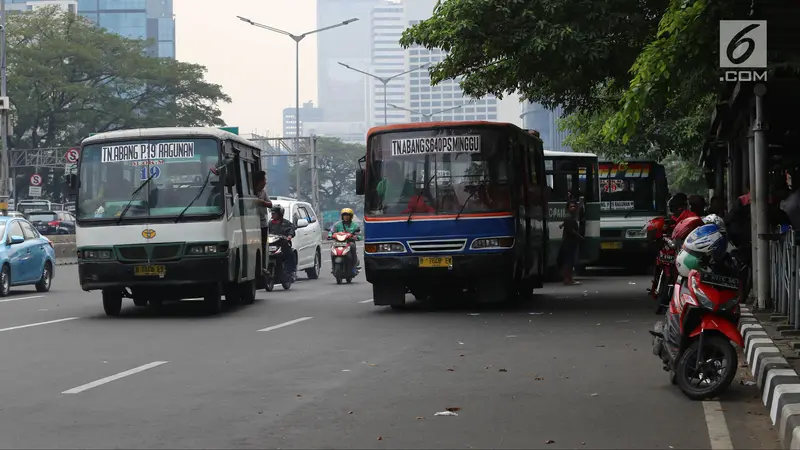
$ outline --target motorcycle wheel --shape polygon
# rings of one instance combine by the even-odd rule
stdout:
[[[697,353],[699,349],[700,339],[696,339],[680,356],[677,361],[675,367],[676,380],[679,387],[686,396],[693,400],[703,400],[716,397],[725,391],[730,385],[735,377],[738,365],[738,355],[728,339],[717,335],[709,335],[702,338],[703,347],[702,351],[703,357],[700,368],[695,367],[697,363]],[[692,383],[695,378],[699,381],[697,386]],[[705,383],[705,380],[710,380],[710,383]]]
[[[347,284],[350,284],[352,282],[352,278],[347,278],[346,280]]]
[[[281,284],[284,290],[286,290],[290,289],[291,285],[291,282],[284,282]]]
[[[674,370],[670,370],[669,373],[670,384],[675,385],[677,384],[677,378],[676,374]]]
[[[271,267],[268,271],[268,272],[265,276],[265,289],[267,292],[271,292],[274,290],[275,282],[274,271],[274,267]]]
[[[337,285],[343,284],[342,283],[342,278],[340,277],[336,277],[336,281]]]

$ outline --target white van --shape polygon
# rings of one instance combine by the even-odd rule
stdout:
[[[322,241],[322,228],[315,211],[309,203],[299,201],[295,198],[279,196],[270,196],[273,205],[280,205],[285,209],[284,218],[291,221],[297,228],[296,237],[292,239],[292,245],[297,255],[298,266],[297,271],[304,270],[309,279],[318,279],[321,272],[322,257],[321,253]]]
[[[76,196],[76,238],[79,278],[83,291],[101,290],[105,312],[112,316],[120,315],[122,298],[132,298],[136,306],[190,298],[203,298],[209,314],[220,311],[223,294],[228,301],[253,304],[258,283],[263,281],[261,265],[260,223],[251,176],[261,169],[260,147],[234,134],[214,128],[152,128],[108,132],[92,136],[82,141],[77,174],[67,175],[68,186]]]

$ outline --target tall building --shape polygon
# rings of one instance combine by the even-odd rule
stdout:
[[[561,151],[573,151],[570,147],[563,143],[566,138],[568,133],[559,129],[558,121],[563,112],[561,107],[551,110],[545,108],[542,105],[530,102],[526,102],[522,104],[522,112],[520,116],[523,121],[523,128],[537,130],[540,134],[540,138],[543,140],[544,148],[548,150]]]
[[[31,10],[44,6],[56,4],[69,8],[73,8],[69,4],[76,4],[78,13],[110,31],[131,39],[149,39],[153,41],[147,52],[152,56],[175,58],[175,22],[173,12],[173,0],[22,0],[11,0],[9,10]]]
[[[78,9],[78,0],[11,0],[11,2],[6,5],[6,10],[11,12],[32,11],[42,7],[51,6],[57,6],[63,10],[73,13],[77,13]]]
[[[314,106],[312,102],[305,102],[300,109],[300,136],[305,136],[304,123],[318,122],[322,122],[324,114],[322,109]],[[297,126],[295,118],[297,113],[295,106],[283,109],[283,137],[295,137],[297,132]]]
[[[325,121],[334,122],[364,122],[368,114],[367,102],[370,83],[365,75],[357,73],[340,66],[339,61],[361,70],[370,71],[371,42],[369,38],[371,34],[371,23],[370,18],[373,7],[378,4],[380,0],[317,0],[317,29],[353,18],[360,19],[346,26],[323,32],[317,36],[317,59],[318,100],[320,107],[328,112]]]
[[[406,22],[403,2],[396,0],[385,0],[373,8],[371,15],[371,73],[386,79],[406,71],[406,62],[405,51],[399,43]],[[408,122],[408,113],[400,109],[396,109],[389,105],[395,105],[406,108],[406,81],[409,75],[405,74],[391,79],[384,88],[384,83],[374,78],[369,78],[370,83],[369,102],[371,113],[369,119],[370,126]]]

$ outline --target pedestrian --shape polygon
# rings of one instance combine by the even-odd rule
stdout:
[[[577,219],[578,204],[573,199],[567,203],[567,213],[561,226],[562,231],[562,244],[559,253],[557,262],[562,272],[562,277],[565,285],[576,285],[581,283],[573,279],[573,269],[576,262],[579,248],[579,243],[584,239],[579,230],[579,225]]]
[[[268,212],[272,207],[272,203],[269,199],[266,188],[266,174],[263,170],[255,173],[253,178],[254,188],[257,198],[256,202],[260,220],[261,238],[261,267],[264,272],[267,267],[266,261],[268,256],[266,251],[267,247],[269,223]]]
[[[710,205],[707,211],[707,215],[714,214],[720,217],[725,217],[725,200],[720,196],[711,196]]]
[[[689,210],[699,217],[703,215],[706,208],[705,200],[702,196],[694,194],[696,195],[690,195],[687,200],[689,205]]]

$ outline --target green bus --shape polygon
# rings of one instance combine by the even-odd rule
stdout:
[[[577,265],[583,267],[597,260],[600,252],[600,192],[598,174],[598,156],[590,153],[561,152],[544,150],[546,178],[550,193],[548,203],[549,207],[547,221],[548,233],[547,256],[547,268],[551,271],[557,268],[557,259],[562,240],[562,231],[560,227],[567,213],[566,204],[569,199],[579,201],[579,218],[580,232],[586,238],[580,243]]]

